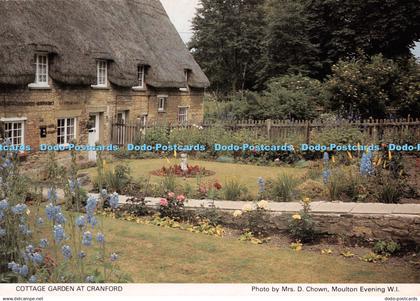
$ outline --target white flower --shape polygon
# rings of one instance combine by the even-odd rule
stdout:
[[[251,204],[248,204],[244,205],[244,206],[242,210],[245,212],[249,212],[253,210],[253,208]]]
[[[269,205],[269,203],[267,201],[263,200],[261,200],[261,201],[257,203],[258,208],[264,209],[268,209]]]
[[[242,211],[240,210],[236,210],[233,212],[233,216],[236,217],[238,217],[242,215]]]

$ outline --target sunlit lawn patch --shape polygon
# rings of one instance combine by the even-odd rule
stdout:
[[[197,165],[211,171],[215,172],[215,174],[204,179],[206,181],[219,180],[223,186],[227,180],[234,179],[247,187],[252,196],[256,196],[258,189],[258,178],[263,177],[267,179],[274,178],[280,173],[284,173],[300,177],[305,173],[306,169],[301,168],[283,167],[273,167],[239,164],[215,162],[209,161],[189,160],[188,162],[193,166]],[[132,175],[134,179],[141,177],[150,177],[152,183],[158,183],[163,179],[150,173],[165,166],[167,168],[171,165],[179,163],[179,159],[171,159],[170,163],[163,159],[145,159],[143,160],[121,160],[117,163],[126,163],[130,167]],[[197,179],[193,177],[194,178],[179,179],[180,183],[186,184],[187,183],[193,186],[197,184]],[[90,169],[86,170],[93,179],[96,175],[96,171],[94,167]]]
[[[125,221],[106,218],[105,224],[105,230],[108,234],[107,239],[109,247],[120,255],[119,264],[122,270],[130,274],[135,282],[231,282],[235,283],[258,282],[305,282],[320,283],[337,282],[351,283],[366,282],[370,283],[389,282],[415,282],[419,280],[419,273],[405,264],[376,264],[363,262],[355,258],[349,258],[329,256],[304,250],[297,252],[287,246],[280,248],[269,245],[254,245],[250,243],[239,241],[235,238],[222,238],[173,229],[162,228],[152,225],[144,225]]]

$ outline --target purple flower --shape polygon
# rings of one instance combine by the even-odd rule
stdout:
[[[37,277],[34,275],[33,275],[29,278],[28,282],[31,283],[36,283],[37,281]]]
[[[118,255],[116,253],[112,253],[110,258],[112,262],[113,261],[116,261],[118,259]]]
[[[18,273],[23,276],[24,276],[24,277],[28,275],[29,271],[28,266],[26,265],[24,265],[20,267]]]
[[[46,248],[48,247],[48,243],[47,239],[41,239],[40,242],[39,246],[42,248]]]
[[[79,216],[76,220],[76,225],[81,228],[83,228],[84,227],[86,222],[85,220],[86,220],[84,216],[82,215],[83,216]]]
[[[92,236],[91,232],[87,231],[88,232],[84,232],[83,235],[82,240],[82,244],[86,246],[90,246],[92,243]]]
[[[32,255],[32,261],[36,264],[41,264],[43,261],[43,257],[40,253],[36,252]]]
[[[53,232],[55,241],[60,242],[64,239],[65,234],[64,232],[64,228],[60,225],[54,225],[54,229]]]
[[[27,206],[24,204],[18,204],[13,207],[12,206],[12,211],[15,215],[19,215],[24,213],[27,210]]]
[[[50,188],[48,191],[48,195],[47,197],[50,202],[55,202],[57,200],[58,196],[56,191],[55,188]]]
[[[65,258],[66,259],[67,259],[71,258],[72,254],[71,249],[68,245],[64,245],[62,248],[62,253]]]
[[[2,237],[6,236],[6,230],[2,228],[0,228],[0,237]]]
[[[2,199],[4,200],[0,201],[0,210],[4,210],[8,208],[8,203],[7,199]]]
[[[105,242],[105,238],[104,234],[100,233],[98,233],[96,237],[96,239],[100,244],[101,242],[101,244]]]
[[[111,208],[116,209],[118,207],[119,203],[119,197],[118,193],[115,192],[110,196],[109,201]]]

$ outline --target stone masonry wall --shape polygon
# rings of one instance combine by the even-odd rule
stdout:
[[[39,144],[57,144],[56,130],[58,118],[76,118],[77,126],[76,131],[77,143],[82,144],[87,143],[89,113],[100,113],[101,127],[100,143],[106,144],[110,143],[111,129],[110,124],[116,113],[122,111],[126,112],[128,121],[135,121],[146,113],[149,122],[158,121],[176,122],[178,117],[178,106],[188,106],[188,121],[194,123],[201,123],[203,119],[203,89],[182,92],[177,89],[150,89],[142,91],[134,91],[130,89],[123,89],[113,86],[109,89],[99,90],[88,87],[67,87],[50,81],[50,89],[44,90],[38,90],[26,88],[18,88],[10,89],[0,88],[0,118],[10,118],[19,117],[26,118],[25,125],[25,144],[31,145],[32,149],[37,149]],[[168,95],[165,112],[158,113],[157,95]],[[47,127],[47,135],[44,139],[40,137],[40,127]]]
[[[363,215],[341,214],[313,214],[317,232],[333,235],[339,235],[345,237],[353,237],[365,239],[381,240],[410,241],[420,244],[420,216],[416,215],[409,216],[407,215]],[[291,213],[272,213],[270,218],[269,225],[271,233],[282,232],[286,232],[291,218]],[[245,221],[241,218],[234,218],[231,211],[223,211],[222,217],[223,223],[230,227],[243,229]]]

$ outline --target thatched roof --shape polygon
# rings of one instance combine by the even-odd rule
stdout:
[[[156,87],[185,87],[184,69],[190,70],[189,83],[191,87],[203,88],[209,85],[208,80],[187,49],[167,15],[159,0],[0,0],[0,85],[25,85],[33,82],[35,76],[34,63],[34,53],[38,51],[48,51],[51,57],[49,74],[56,81],[67,84],[80,85],[94,84],[96,80],[96,59],[110,59],[108,77],[111,83],[125,87],[135,86],[137,81],[137,65],[142,64],[147,65],[147,84]]]

